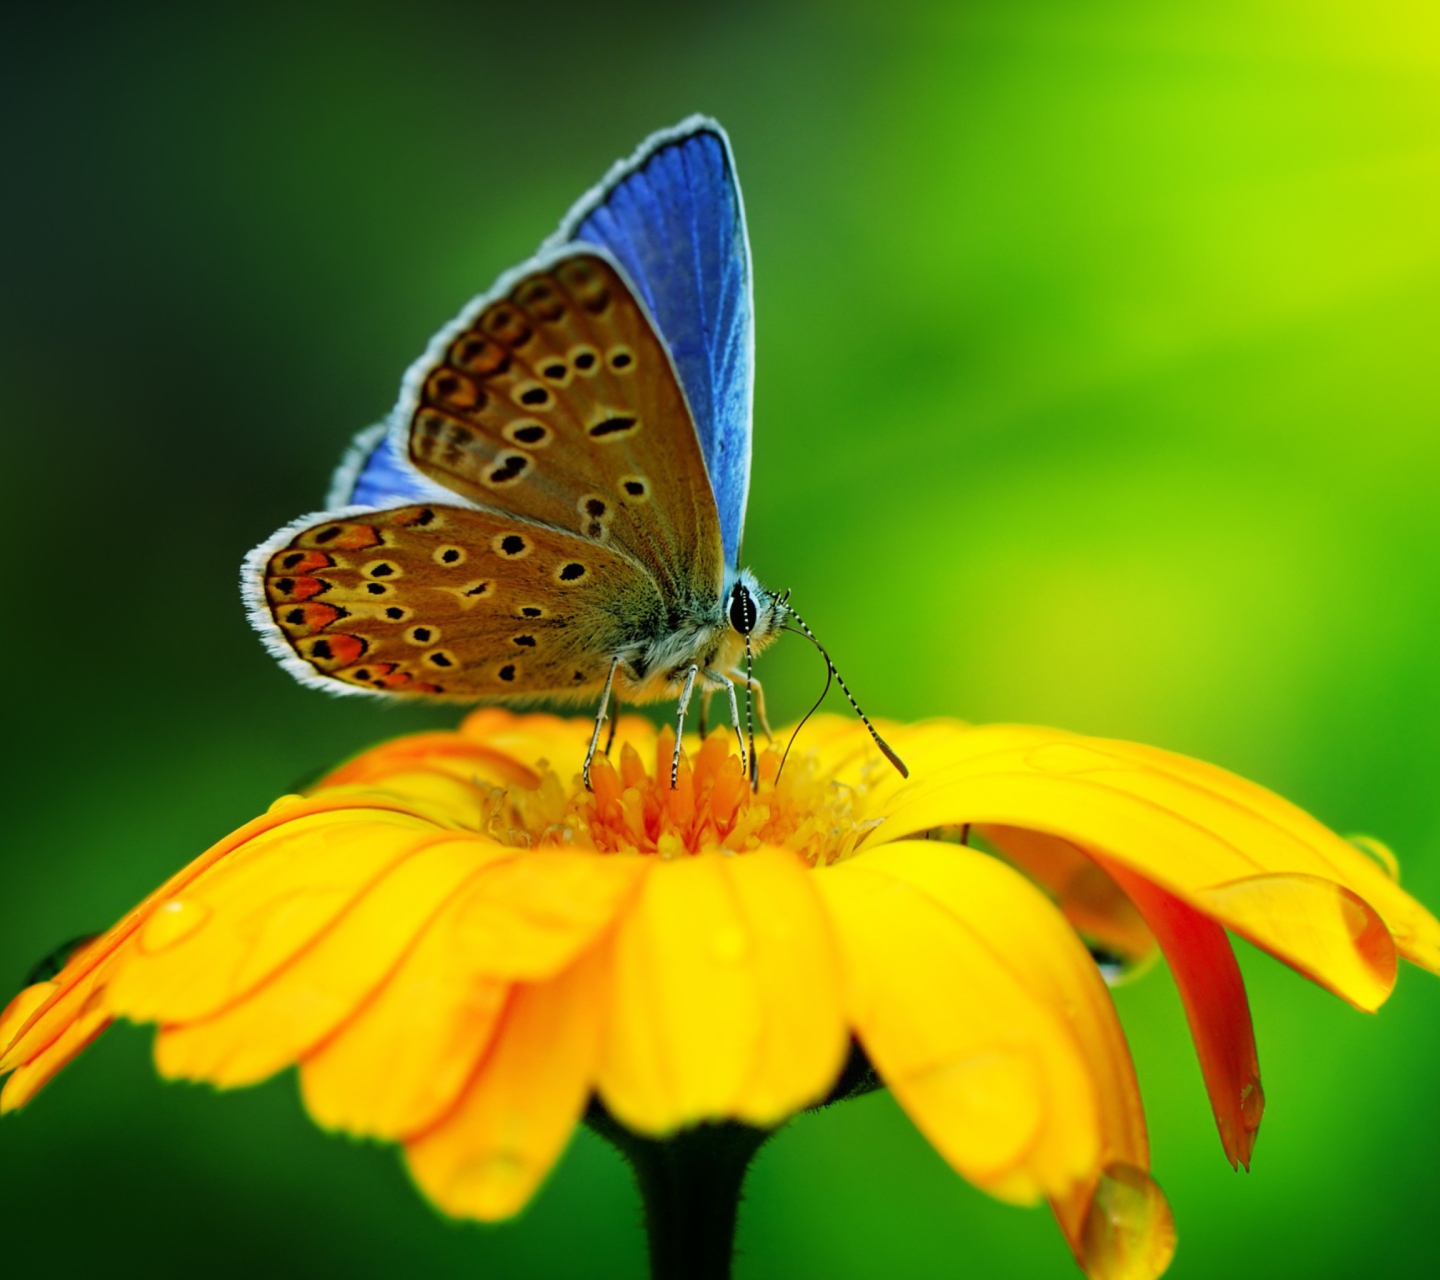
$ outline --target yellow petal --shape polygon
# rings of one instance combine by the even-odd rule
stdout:
[[[543,851],[491,866],[474,877],[441,911],[380,990],[302,1063],[301,1080],[307,1106],[318,1123],[359,1134],[396,1138],[420,1131],[453,1103],[488,1043],[512,980],[538,981],[561,971],[610,924],[644,867],[637,859]]]
[[[9,1112],[22,1106],[67,1063],[99,1035],[111,1021],[111,1016],[98,999],[89,1003],[47,1046],[28,1061],[16,1068],[0,1090],[0,1113]]]
[[[293,1062],[338,1027],[388,975],[423,928],[462,883],[490,858],[508,853],[471,838],[430,845],[405,858],[328,929],[254,990],[211,1017],[177,1026],[167,1025],[156,1040],[156,1064],[164,1076],[205,1080],[223,1087],[252,1083]],[[172,1021],[162,1004],[150,1017],[168,1023]],[[152,1009],[157,1003],[137,984],[133,987]]]
[[[404,814],[343,810],[296,819],[254,838],[222,864],[158,908],[141,930],[136,955],[118,972],[111,991],[112,1007],[133,1019],[184,1022],[206,1016],[258,986],[426,842],[444,838],[431,824]],[[497,847],[476,841],[477,866],[480,851]]]
[[[45,981],[27,986],[13,998],[0,1017],[0,1053],[6,1052],[14,1041],[18,1039],[24,1026],[59,989],[55,982]]]
[[[493,868],[468,891],[454,927],[457,953],[474,970],[519,981],[531,981],[551,977],[610,923],[625,900],[634,892],[648,869],[648,860],[626,856],[603,856],[541,849]]]
[[[1287,924],[1304,892],[1290,884],[1280,894],[1286,906],[1275,907],[1273,892],[1260,901],[1251,888],[1232,894],[1217,892],[1224,886],[1264,876],[1306,877],[1331,880],[1375,909],[1411,959],[1440,969],[1440,925],[1357,849],[1272,793],[1210,766],[1131,744],[1085,739],[1055,731],[1001,726],[969,731],[953,745],[956,762],[898,792],[883,824],[863,848],[919,830],[960,822],[995,823],[1049,832],[1128,866],[1219,919],[1362,1008],[1373,1008],[1389,990],[1383,947],[1374,947],[1366,912],[1327,904],[1305,929]]]
[[[423,1192],[446,1213],[491,1221],[512,1215],[522,1208],[559,1156],[585,1105],[594,1076],[600,1021],[605,1004],[604,956],[593,952],[555,980],[515,990],[492,1049],[456,1107],[432,1129],[406,1144],[407,1165]]]
[[[1140,965],[1155,952],[1156,941],[1130,899],[1109,874],[1086,852],[1067,840],[1023,828],[989,825],[976,828],[979,834],[1052,895],[1067,920],[1086,939],[1100,945],[1132,965]]]
[[[841,1067],[846,1043],[835,977],[836,961],[808,871],[789,850],[762,849],[742,857],[708,854],[653,863],[634,906],[623,918],[616,937],[613,991],[601,1057],[600,1091],[613,1115],[638,1132],[661,1133],[704,1119],[736,1117],[767,1125],[823,1094]]]
[[[846,959],[849,1019],[885,1082],[921,1130],[955,1168],[977,1185],[1007,1200],[1030,1202],[1042,1195],[1065,1196],[1096,1170],[1101,1148],[1101,1099],[1074,1027],[1082,1026],[1108,1048],[1103,1064],[1116,1071],[1107,1086],[1120,1100],[1129,1063],[1088,994],[1070,1013],[1078,1019],[1072,1028],[1053,993],[1084,985],[1061,940],[1068,930],[1043,898],[1016,873],[967,849],[912,846],[862,856],[815,874]],[[978,928],[963,901],[967,879],[1019,914],[1020,925],[1002,915]],[[1049,912],[1049,949],[1030,962],[1016,952],[1032,944],[1024,922]],[[1129,1136],[1138,1118],[1127,1099],[1106,1104],[1107,1131]],[[1007,939],[1003,953],[991,947],[996,938]],[[945,902],[929,892],[937,884]]]

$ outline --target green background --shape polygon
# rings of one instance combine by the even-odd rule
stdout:
[[[57,941],[106,924],[168,873],[314,769],[376,739],[454,716],[331,700],[293,684],[262,651],[242,617],[234,578],[244,550],[316,502],[349,434],[388,410],[401,372],[442,320],[545,236],[569,203],[651,130],[703,109],[731,130],[751,218],[759,312],[756,464],[745,552],[764,582],[789,588],[867,706],[882,715],[1037,721],[1194,752],[1269,784],[1339,828],[1389,840],[1420,898],[1440,906],[1440,20],[1429,2],[897,4],[146,6],[8,8],[0,41],[5,198],[0,204],[0,403],[5,675],[0,978],[8,988]],[[145,1031],[114,1030],[0,1132],[0,1268],[13,1275],[635,1277],[643,1266],[637,1202],[622,1165],[586,1133],[520,1220],[495,1229],[443,1222],[412,1191],[391,1151],[324,1136],[303,1117],[289,1076],[231,1096],[155,1081]],[[1151,1119],[1156,1173],[1174,1203],[1181,1239],[1174,1277],[1314,1277],[1433,1272],[1440,1177],[1440,982],[1409,968],[1378,1018],[1356,1013],[1261,955],[1245,953],[1270,1106],[1251,1175],[1231,1174],[1219,1148],[1172,985],[1162,971],[1118,993]],[[1048,1215],[996,1205],[955,1177],[880,1094],[792,1125],[760,1157],[743,1211],[739,1277],[1067,1277],[1073,1265]],[[802,710],[822,679],[814,654],[787,641],[763,662],[782,719]]]

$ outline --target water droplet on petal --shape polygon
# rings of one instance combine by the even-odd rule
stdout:
[[[1400,867],[1395,854],[1383,843],[1373,837],[1361,834],[1352,834],[1347,838],[1350,843],[1378,864],[1388,877],[1397,884],[1400,880]]]
[[[1146,1172],[1132,1165],[1118,1162],[1109,1165],[1098,1181],[1082,1228],[1079,1251],[1083,1268],[1091,1280],[1154,1280],[1166,1270],[1174,1254],[1176,1239],[1172,1212],[1161,1190]]]
[[[494,1221],[514,1214],[525,1202],[533,1189],[534,1175],[530,1162],[519,1152],[499,1150],[487,1153],[466,1163],[456,1170],[444,1194],[444,1202],[453,1209],[484,1221]]]
[[[145,926],[140,941],[140,950],[153,954],[171,948],[190,936],[210,918],[211,909],[202,903],[182,900],[172,900],[165,903],[154,912]]]

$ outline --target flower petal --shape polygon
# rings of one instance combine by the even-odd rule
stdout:
[[[606,1104],[619,1120],[641,1133],[665,1133],[703,1119],[734,1117],[761,1125],[771,1124],[824,1093],[843,1064],[846,1043],[832,943],[808,871],[790,851],[764,848],[741,857],[707,854],[653,863],[637,901],[622,921],[616,937],[614,987],[603,1045],[599,1085]]]
[[[301,817],[332,813],[339,807],[388,815],[394,807],[389,801],[346,802],[341,805],[326,799],[308,800],[290,795],[274,802],[269,811],[226,836],[143,899],[106,932],[75,954],[51,983],[45,1000],[36,1007],[28,1001],[29,1011],[17,1029],[14,1019],[7,1019],[8,1042],[0,1039],[0,1074],[32,1060],[67,1029],[104,982],[96,980],[104,973],[106,981],[120,957],[133,955],[137,933],[160,908],[248,843]]]
[[[1071,842],[1038,831],[999,825],[984,825],[976,830],[1034,881],[1051,893],[1068,922],[1086,939],[1106,948],[1132,965],[1142,964],[1155,950],[1156,941],[1132,901],[1092,856]]]
[[[1126,865],[1208,913],[1361,1008],[1376,1008],[1393,985],[1393,972],[1370,903],[1414,961],[1440,970],[1440,925],[1356,848],[1270,792],[1210,766],[1131,744],[1085,739],[1055,731],[1002,726],[969,731],[955,749],[964,758],[897,793],[882,825],[862,848],[933,827],[967,821],[1025,827],[1068,839]],[[1328,898],[1313,891],[1316,879],[1340,886]]]
[[[566,967],[608,927],[644,868],[638,859],[543,851],[493,865],[473,877],[440,912],[379,991],[302,1063],[301,1078],[306,1105],[319,1124],[365,1135],[396,1138],[421,1131],[452,1104],[488,1044],[513,980],[544,980]]]
[[[546,983],[515,988],[493,1047],[456,1107],[428,1132],[406,1143],[407,1166],[424,1193],[448,1214],[491,1221],[510,1216],[523,1207],[558,1158],[585,1105],[594,1078],[601,1016],[605,1007],[605,958],[602,952],[588,955],[560,976]]]
[[[941,1154],[971,1181],[1007,1201],[1028,1202],[1046,1194],[1065,1198],[1098,1172],[1103,1142],[1144,1156],[1144,1130],[1127,1053],[1093,966],[1053,907],[1023,878],[994,860],[962,848],[916,842],[877,850],[815,874],[846,958],[849,1015],[858,1035],[887,1085]],[[1098,1054],[1094,1069],[1085,1059],[1081,1035]]]
[[[204,1080],[226,1088],[255,1082],[292,1063],[337,1028],[390,973],[416,937],[461,884],[490,859],[510,855],[508,851],[473,838],[452,839],[420,849],[402,860],[339,918],[257,987],[211,1017],[164,1026],[155,1046],[156,1063],[163,1076]],[[168,1024],[179,1021],[144,985],[143,976],[126,984],[144,1012],[135,1013],[119,999],[119,979],[111,988],[115,1012]]]
[[[1252,1151],[1265,1106],[1252,1021],[1241,972],[1223,926],[1125,867],[1113,866],[1112,875],[1131,897],[1158,939],[1181,996],[1223,1146],[1232,1166],[1249,1168]]]
[[[136,950],[112,981],[111,1006],[135,1020],[186,1022],[209,1015],[259,985],[428,841],[447,839],[433,824],[402,813],[342,810],[301,817],[251,839],[221,864],[159,907],[140,930]]]
[[[57,1072],[90,1043],[110,1024],[111,1016],[99,998],[85,1002],[76,1017],[65,1025],[58,1035],[27,1061],[15,1068],[0,1091],[0,1114],[14,1110],[26,1104]]]

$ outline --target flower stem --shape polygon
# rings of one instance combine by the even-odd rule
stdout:
[[[622,1126],[597,1102],[592,1104],[585,1120],[592,1129],[612,1143],[631,1164],[643,1202],[649,1249],[651,1280],[730,1280],[737,1215],[742,1186],[749,1164],[771,1132],[732,1122],[699,1125],[663,1139],[640,1137]]]

